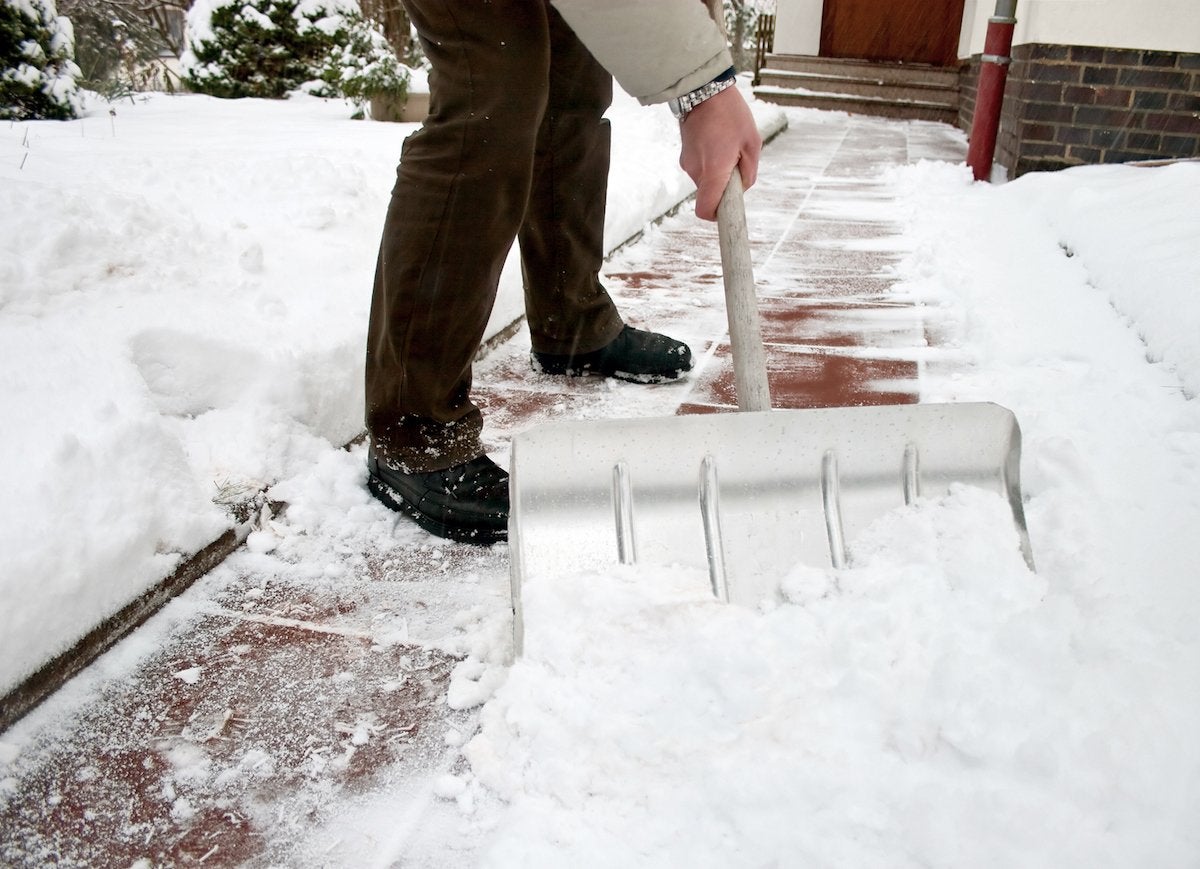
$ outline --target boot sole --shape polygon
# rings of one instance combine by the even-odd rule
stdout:
[[[534,357],[532,361],[532,366],[537,373],[553,376],[580,377],[592,376],[607,377],[628,382],[644,384],[653,384],[671,382],[681,379],[692,368],[678,369],[671,373],[653,373],[637,374],[629,372],[617,371],[609,372],[590,367],[575,368],[569,365],[546,365]]]
[[[508,540],[507,528],[485,527],[447,523],[430,517],[405,500],[395,489],[373,475],[368,474],[367,487],[373,496],[391,509],[410,518],[426,531],[436,536],[457,542],[480,545],[488,545]]]

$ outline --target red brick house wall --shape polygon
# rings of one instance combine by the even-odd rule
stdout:
[[[1200,55],[1191,53],[1041,44],[1015,45],[1008,75],[995,159],[1013,178],[1029,171],[1057,169],[1075,165],[1200,157]],[[969,132],[974,112],[980,61],[977,55],[963,68],[958,126]]]

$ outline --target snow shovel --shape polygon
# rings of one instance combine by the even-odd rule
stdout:
[[[1009,504],[1025,560],[1033,567],[1019,486],[1020,432],[1013,413],[990,402],[747,412],[649,419],[557,422],[535,427],[514,437],[511,457],[509,534],[516,651],[520,652],[523,631],[520,592],[524,581],[606,569],[616,564],[678,565],[707,571],[714,596],[723,601],[753,605],[775,591],[779,581],[799,564],[840,569],[850,564],[852,540],[873,520],[922,496],[938,496],[958,482],[997,492]]]
[[[734,171],[718,209],[718,228],[739,413],[634,420],[566,421],[544,424],[513,436],[510,460],[510,564],[514,618],[514,653],[520,656],[523,643],[521,587],[528,579],[603,570],[614,564],[678,565],[707,571],[714,597],[725,602],[755,604],[798,564],[844,568],[851,561],[850,541],[874,519],[919,497],[943,494],[955,483],[971,484],[999,493],[1010,506],[1025,561],[1033,567],[1019,484],[1020,431],[1013,413],[993,403],[942,404],[771,411],[740,176]]]
[[[929,404],[771,411],[740,181],[735,171],[717,213],[739,412],[650,419],[552,422],[515,435],[510,458],[510,540],[515,652],[520,655],[523,637],[520,589],[527,579],[602,570],[616,564],[678,565],[707,571],[714,596],[723,601],[753,605],[774,592],[780,580],[799,564],[840,569],[850,564],[852,539],[877,517],[924,496],[939,496],[957,482],[997,492],[1009,504],[1024,559],[1033,568],[1019,482],[1020,430],[1012,411],[991,403]]]

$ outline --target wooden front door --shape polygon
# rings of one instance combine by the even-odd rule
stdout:
[[[826,57],[931,64],[941,66],[955,66],[965,0],[829,0],[824,0],[821,34],[820,55]]]

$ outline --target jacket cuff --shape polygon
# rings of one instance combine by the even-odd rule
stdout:
[[[691,92],[716,79],[734,65],[731,53],[728,49],[724,49],[693,72],[666,88],[655,93],[647,95],[634,94],[642,105],[662,103]]]

